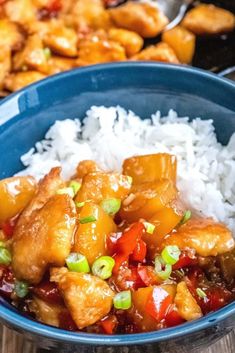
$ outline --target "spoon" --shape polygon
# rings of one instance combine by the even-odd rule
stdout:
[[[140,2],[147,2],[153,4],[151,5],[155,5],[168,17],[169,21],[169,24],[165,27],[164,31],[171,29],[178,25],[182,20],[188,8],[193,2],[195,0],[147,0],[143,0]]]

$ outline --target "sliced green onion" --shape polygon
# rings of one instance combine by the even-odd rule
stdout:
[[[184,224],[191,218],[192,214],[190,210],[189,210],[185,211],[185,212],[180,222],[179,221],[179,226],[183,225]]]
[[[101,202],[101,206],[106,213],[110,215],[115,215],[119,210],[121,206],[121,200],[116,198],[111,198],[109,199],[104,200]]]
[[[0,248],[5,248],[6,246],[5,242],[4,241],[0,241]]]
[[[66,263],[69,270],[71,271],[78,272],[89,273],[90,271],[90,267],[86,257],[83,255],[79,253],[71,253],[66,259]]]
[[[72,198],[75,196],[74,191],[72,187],[68,187],[66,188],[62,188],[57,191],[57,194],[67,194]]]
[[[200,288],[198,288],[197,287],[196,292],[199,297],[205,299],[203,298],[207,298],[207,296],[205,292]]]
[[[12,259],[11,254],[8,249],[7,249],[4,247],[0,247],[0,264],[7,265],[9,265],[10,264]]]
[[[178,262],[181,252],[178,246],[166,246],[163,250],[161,254],[162,257],[165,263],[168,264],[173,265]]]
[[[85,202],[75,202],[76,207],[79,208],[83,207],[85,204]]]
[[[14,287],[15,292],[16,294],[19,298],[23,298],[28,294],[29,290],[29,286],[26,282],[20,281],[16,281]]]
[[[50,59],[52,54],[51,55],[51,51],[50,48],[47,47],[43,49],[43,50],[46,60],[49,60]]]
[[[108,256],[102,256],[96,260],[95,261],[92,266],[92,272],[94,275],[99,277],[104,280],[110,278],[112,275],[112,271],[115,264],[115,260],[112,257]]]
[[[147,222],[143,222],[144,225],[147,233],[152,234],[153,234],[153,233],[155,229],[155,225],[151,223]]]
[[[74,193],[74,197],[80,189],[81,187],[81,183],[78,182],[74,180],[75,181],[71,181],[69,185],[69,187],[73,189]]]
[[[131,186],[133,182],[133,178],[131,176],[127,176],[127,177],[128,182]]]
[[[132,304],[131,291],[129,290],[125,291],[123,291],[119,293],[116,294],[113,299],[113,303],[115,308],[117,309],[126,310],[130,308]]]
[[[166,264],[162,257],[160,256],[156,256],[155,261],[155,271],[158,277],[162,279],[162,280],[166,280],[170,277],[172,270],[172,265],[170,264]]]
[[[79,222],[82,224],[93,222],[97,221],[96,217],[92,215],[91,216],[87,216],[87,217],[80,218]]]

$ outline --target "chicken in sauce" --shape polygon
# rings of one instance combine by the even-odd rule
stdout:
[[[7,178],[0,181],[0,213],[0,295],[28,315],[34,317],[42,323],[73,331],[113,334],[152,331],[175,326],[185,322],[198,319],[204,315],[217,310],[234,300],[235,259],[234,255],[235,245],[232,233],[227,226],[213,219],[197,215],[184,207],[182,197],[177,188],[177,161],[175,156],[165,153],[131,157],[124,161],[122,174],[113,171],[105,172],[93,161],[84,161],[80,162],[71,180],[64,181],[60,175],[61,171],[59,167],[53,168],[39,183],[29,176]]]
[[[191,64],[196,50],[196,35],[217,34],[233,31],[235,26],[234,15],[228,11],[211,5],[200,4],[190,9],[179,26],[167,31],[168,19],[156,3],[124,0],[4,0],[0,2],[0,96],[4,96],[25,86],[51,75],[76,68],[101,63],[131,60],[140,61],[144,60],[166,62],[174,64]],[[151,38],[151,45],[145,40]]]

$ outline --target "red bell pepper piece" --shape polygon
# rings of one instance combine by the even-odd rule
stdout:
[[[145,230],[145,229],[144,225],[140,222],[139,222],[132,224],[128,229],[124,231],[120,237],[119,237],[114,245],[115,245],[113,248],[116,252],[114,256],[113,256],[115,260],[115,265],[113,271],[114,274],[116,274],[121,266],[124,262],[129,260],[129,256],[133,253],[136,248],[137,243],[140,242],[142,235]],[[143,243],[141,249],[138,254],[138,249],[136,256],[142,257],[145,250],[145,246]]]
[[[137,269],[138,274],[145,286],[150,286],[158,284],[158,279],[154,269],[152,266],[145,266],[139,265]]]
[[[179,259],[176,264],[174,264],[172,268],[173,270],[177,270],[182,268],[189,267],[196,265],[198,261],[197,262],[197,257],[186,251],[182,251]]]
[[[139,262],[143,262],[145,259],[147,251],[147,247],[145,242],[141,239],[137,242],[137,243],[135,248],[133,252],[130,257],[131,260],[134,261]]]
[[[186,321],[180,316],[180,315],[175,304],[173,304],[169,306],[169,308],[165,317],[166,326],[169,327],[177,326],[177,325],[181,324]]]
[[[161,287],[159,286],[153,288],[153,292],[150,295],[145,308],[147,313],[157,321],[159,322],[165,318],[169,309],[169,307],[172,303],[172,296],[165,290]]]
[[[111,315],[107,317],[106,317],[100,321],[100,324],[104,332],[105,333],[110,335],[115,333],[116,328],[118,323],[117,319],[115,315]]]

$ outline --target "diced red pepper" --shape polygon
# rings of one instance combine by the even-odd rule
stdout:
[[[100,324],[104,332],[105,333],[110,335],[115,333],[118,323],[117,319],[115,315],[111,315],[107,317],[106,317],[100,321]]]
[[[135,248],[133,252],[130,257],[131,260],[134,261],[139,262],[143,262],[145,259],[147,251],[147,247],[145,242],[141,239],[137,242],[137,243]]]
[[[158,284],[158,279],[154,269],[152,266],[145,266],[139,265],[137,269],[138,274],[142,281],[145,285],[146,286],[150,286]]]
[[[49,4],[45,7],[47,8],[49,12],[59,12],[62,8],[62,4],[61,0],[49,0],[48,3]]]
[[[134,251],[136,249],[137,243],[141,241],[141,238],[145,230],[145,229],[144,225],[140,222],[139,222],[132,224],[128,229],[124,231],[120,237],[115,241],[110,238],[110,242],[112,242],[113,249],[115,249],[116,253],[114,254],[115,264],[113,271],[114,274],[117,274],[119,269],[124,262],[129,260],[129,257]],[[144,254],[145,250],[145,246],[142,242],[141,250],[140,248],[139,253],[137,249],[136,257],[138,255],[141,259]]]
[[[182,251],[179,259],[176,264],[174,264],[172,268],[173,270],[177,270],[182,268],[189,267],[196,265],[198,261],[197,262],[197,257],[186,251]]]
[[[133,223],[128,229],[124,231],[122,235],[117,241],[117,251],[124,254],[128,256],[133,253],[137,243],[141,238],[145,230],[143,223],[139,222],[135,223]]]
[[[0,266],[0,294],[5,297],[8,298],[10,298],[11,294],[13,293],[14,289],[15,278],[11,269],[11,268],[3,266]]]
[[[145,287],[145,285],[141,279],[137,271],[137,267],[133,266],[127,266],[127,263],[125,267],[125,265],[119,268],[119,269],[116,275],[115,273],[113,277],[113,282],[117,288],[121,291],[129,289],[136,290],[139,288],[141,288]]]
[[[108,237],[106,242],[107,248],[109,255],[112,255],[116,253],[117,251],[117,243],[118,239],[122,236],[122,233],[120,232],[116,232],[118,233],[113,233]]]
[[[45,301],[50,303],[63,304],[63,300],[61,296],[58,288],[56,284],[48,281],[43,281],[45,282],[42,282],[36,286],[32,288],[32,292],[40,298]]]
[[[171,304],[173,305],[170,305],[166,315],[165,318],[166,327],[171,327],[176,326],[186,321],[180,316],[180,315],[175,304]]]
[[[165,318],[169,309],[169,307],[172,303],[173,300],[171,295],[165,290],[161,287],[159,286],[153,288],[153,292],[150,295],[146,305],[146,312],[157,321],[159,322]]]

